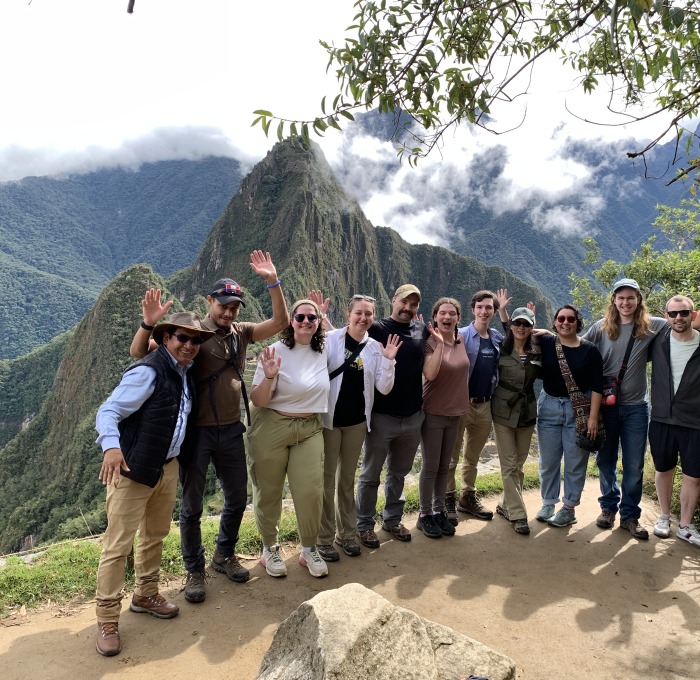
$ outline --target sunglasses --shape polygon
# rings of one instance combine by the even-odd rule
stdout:
[[[370,296],[362,294],[354,294],[351,299],[354,300],[360,300],[367,301],[372,303],[376,303],[376,299]]]
[[[315,314],[306,314],[298,313],[293,315],[293,319],[298,323],[302,323],[306,319],[308,319],[309,323],[314,323],[318,320],[318,316]]]
[[[177,341],[184,345],[190,342],[196,346],[202,344],[205,340],[200,336],[191,337],[185,334],[174,334],[173,336]]]
[[[667,311],[667,315],[671,318],[674,319],[678,316],[685,318],[691,315],[691,310],[685,309],[682,310]]]
[[[527,321],[523,319],[517,319],[513,321],[511,321],[511,325],[517,327],[524,327],[531,328],[532,324]]]
[[[576,318],[575,316],[571,316],[559,315],[556,320],[560,323],[572,323],[576,322]]]

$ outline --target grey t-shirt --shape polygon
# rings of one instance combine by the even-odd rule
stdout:
[[[621,385],[621,394],[620,403],[628,405],[641,404],[645,403],[647,390],[646,369],[647,357],[649,346],[661,329],[666,326],[666,319],[659,317],[651,317],[649,333],[644,337],[635,340],[626,372]],[[602,320],[593,324],[582,337],[597,346],[603,358],[604,366],[603,372],[605,376],[618,376],[633,327],[633,323],[621,324],[619,337],[615,340],[610,340],[606,332],[601,330]]]

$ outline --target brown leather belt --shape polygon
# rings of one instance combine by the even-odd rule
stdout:
[[[490,401],[491,397],[490,396],[488,397],[484,397],[470,398],[470,403],[475,404],[481,404],[486,403]]]

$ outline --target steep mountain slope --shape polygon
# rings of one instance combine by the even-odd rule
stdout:
[[[159,272],[168,275],[188,264],[216,218],[221,212],[240,182],[238,161],[224,158],[208,158],[200,161],[167,161],[145,164],[137,171],[110,169],[66,178],[32,177],[16,182],[0,184],[0,336],[4,341],[0,349],[0,359],[13,357],[26,352],[73,326],[80,320],[101,290],[119,271],[136,262],[149,262]],[[52,309],[51,322],[47,322],[45,311],[48,300]],[[27,328],[20,338],[15,331],[21,321]]]

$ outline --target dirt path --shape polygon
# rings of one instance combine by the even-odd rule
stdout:
[[[558,530],[532,520],[530,537],[518,537],[500,516],[488,523],[471,520],[461,521],[455,538],[428,539],[415,530],[411,544],[398,544],[381,531],[382,548],[331,565],[329,578],[316,580],[297,564],[294,549],[286,550],[289,577],[275,581],[253,562],[253,579],[241,586],[218,576],[210,580],[208,600],[199,606],[187,603],[181,593],[174,596],[182,611],[175,620],[163,621],[125,611],[121,621],[123,653],[107,660],[94,652],[94,613],[90,604],[67,613],[56,609],[30,615],[18,625],[0,625],[0,676],[5,680],[45,677],[60,679],[120,677],[125,680],[224,677],[245,680],[254,678],[278,625],[302,602],[320,591],[355,581],[426,618],[449,626],[514,658],[520,679],[621,680],[643,678],[668,680],[700,678],[700,550],[676,539],[637,542],[621,529],[603,532],[594,525],[597,510],[595,482],[589,480],[576,526]],[[539,506],[538,494],[528,493],[527,504],[531,518]],[[655,510],[647,504],[642,519],[649,528],[654,522]]]

